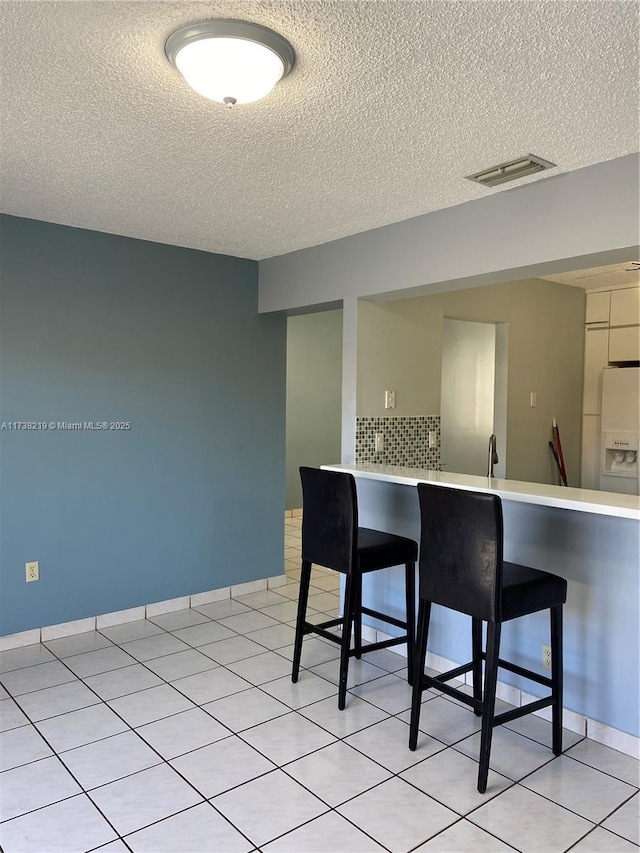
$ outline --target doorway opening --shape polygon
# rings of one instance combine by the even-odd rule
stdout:
[[[286,392],[286,473],[285,510],[295,510],[303,507],[299,471],[299,467],[305,465],[313,467],[340,462],[341,455],[342,405],[342,361],[343,315],[342,308],[310,314],[290,316],[287,320]]]
[[[441,466],[448,472],[486,476],[488,471],[489,436],[496,434],[499,461],[494,467],[494,477],[506,477],[507,468],[506,419],[508,357],[508,323],[484,323],[445,318],[443,322],[441,389]]]

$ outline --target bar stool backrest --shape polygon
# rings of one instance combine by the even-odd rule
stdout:
[[[303,496],[302,555],[303,560],[348,574],[357,562],[357,538],[358,518],[356,488],[353,476],[345,472],[335,472],[306,467],[300,467]]]
[[[417,487],[419,496],[421,519],[421,538],[419,564],[420,598],[442,605],[485,621],[501,621],[503,542],[503,524],[501,500],[499,496],[420,483]]]

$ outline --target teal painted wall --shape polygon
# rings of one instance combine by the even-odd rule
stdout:
[[[333,310],[319,313],[289,317],[287,323],[286,443],[286,491],[285,508],[290,509],[302,508],[302,494],[299,473],[300,465],[316,466],[339,462],[341,457],[342,338],[343,310]]]
[[[257,316],[257,262],[5,216],[0,218],[0,422],[130,422],[131,430],[0,431],[0,635],[124,609],[281,573],[283,545],[286,321]],[[39,560],[41,581],[26,585],[24,562]]]

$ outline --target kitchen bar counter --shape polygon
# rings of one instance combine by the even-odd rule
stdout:
[[[535,483],[444,472],[432,470],[368,463],[349,465],[323,465],[325,469],[352,473],[355,477],[412,486],[425,482],[467,490],[495,493],[505,500],[618,517],[640,520],[640,497],[636,496]]]
[[[420,540],[420,521],[416,484],[423,482],[498,494],[503,502],[505,559],[556,573],[568,580],[568,598],[564,610],[564,703],[574,727],[631,755],[640,749],[640,499],[633,496],[384,465],[323,465],[326,469],[351,472],[356,479],[360,525],[393,532]],[[467,617],[439,607],[433,607],[429,644],[431,665],[437,668],[443,658],[458,665],[470,659],[470,625]],[[541,645],[549,642],[548,614],[539,612],[503,626],[503,657],[525,666],[541,669]],[[403,569],[398,567],[368,577],[363,592],[366,605],[401,617],[404,610]],[[502,671],[499,677],[513,688],[540,695],[539,688]],[[370,628],[385,630],[373,622]]]

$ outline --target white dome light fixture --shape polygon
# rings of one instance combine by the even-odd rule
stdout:
[[[291,71],[295,61],[295,54],[290,44],[274,31],[253,23],[235,20],[218,19],[188,25],[179,29],[168,38],[165,47],[166,56],[184,77],[189,86],[204,97],[231,106],[257,101],[271,92],[275,85]]]

